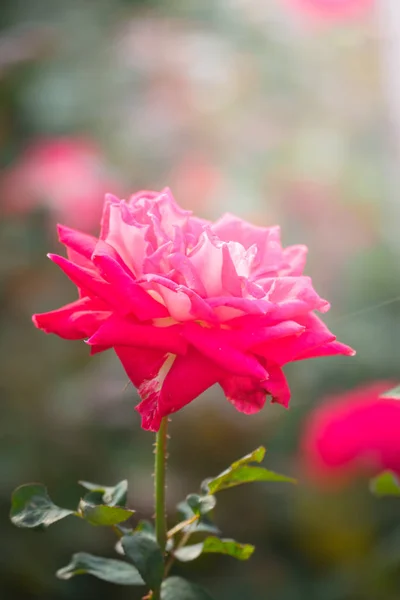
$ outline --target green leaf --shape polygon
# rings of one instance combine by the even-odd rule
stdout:
[[[215,508],[216,503],[216,499],[214,496],[210,495],[201,496],[197,494],[191,494],[187,496],[186,501],[188,505],[195,515],[202,516],[206,514]]]
[[[296,483],[295,479],[279,474],[261,467],[250,466],[250,463],[260,463],[264,458],[266,450],[262,445],[260,447],[231,464],[229,468],[224,471],[214,478],[210,478],[204,481],[201,486],[202,490],[206,493],[213,494],[224,489],[255,481],[263,481],[286,482]]]
[[[125,554],[132,562],[138,570],[143,579],[149,586],[152,590],[159,588],[163,579],[164,567],[164,560],[162,552],[157,542],[153,536],[143,532],[137,532],[132,535],[124,536],[121,541]]]
[[[380,395],[382,396],[379,396],[383,398],[387,397],[395,399],[400,399],[400,385],[393,388],[391,389]]]
[[[161,600],[214,600],[207,591],[197,585],[186,580],[180,577],[170,577],[163,582],[161,589]]]
[[[175,557],[182,562],[186,562],[194,560],[204,553],[216,553],[228,555],[239,560],[248,560],[254,552],[254,546],[247,544],[241,544],[233,540],[227,539],[220,539],[214,536],[212,536],[207,538],[201,543],[189,545],[179,549],[174,554]]]
[[[202,490],[205,493],[209,493],[209,489],[208,484],[221,477],[233,470],[235,470],[244,465],[247,465],[254,462],[259,463],[264,459],[266,451],[265,447],[261,446],[252,452],[239,459],[231,464],[229,468],[225,470],[221,473],[215,478],[209,478],[203,481],[201,485]]]
[[[252,452],[239,459],[233,463],[230,468],[236,468],[240,466],[249,464],[254,462],[259,463],[264,459],[266,451],[265,447],[261,446]]]
[[[128,484],[127,480],[124,480],[112,487],[93,483],[85,481],[79,481],[79,484],[91,492],[90,494],[86,494],[85,500],[94,504],[105,504],[111,506],[125,506],[127,499]]]
[[[153,525],[150,521],[146,520],[140,520],[135,528],[135,532],[144,532],[151,536],[156,537],[155,530]]]
[[[246,466],[248,465],[234,467],[233,465],[214,479],[210,479],[203,483],[203,487],[206,485],[210,494],[214,494],[219,491],[240,485],[257,481],[282,482],[296,483],[296,480],[292,478],[269,470],[262,467]]]
[[[132,535],[136,532],[144,532],[156,540],[156,536],[153,524],[147,520],[140,520],[136,526],[134,530],[124,528],[120,526],[118,528],[122,537],[118,540],[114,548],[117,553],[124,556],[125,554],[122,544],[122,539],[124,536],[128,536]],[[173,541],[168,539],[167,546],[169,542],[173,547]]]
[[[385,471],[380,474],[374,478],[370,480],[370,491],[375,495],[379,497],[392,496],[400,496],[400,482],[397,476],[393,472],[389,471]]]
[[[12,523],[17,526],[27,528],[46,527],[70,515],[74,515],[74,511],[62,508],[54,504],[48,495],[46,487],[41,484],[27,484],[19,487],[13,492],[12,497],[10,516]]]
[[[73,555],[71,562],[65,567],[58,570],[57,575],[58,578],[66,580],[78,575],[89,574],[108,582],[121,585],[144,585],[144,582],[136,568],[128,563],[118,560],[95,556],[84,552],[80,552]]]
[[[219,534],[220,531],[208,516],[202,515],[198,520],[191,524],[183,528],[183,532],[204,532],[208,533]],[[182,516],[184,521],[191,519],[195,513],[186,501],[181,501],[177,506],[177,510]]]
[[[83,518],[92,525],[99,526],[112,526],[126,521],[135,511],[120,507],[103,505],[93,505],[82,499],[79,505],[79,509]]]

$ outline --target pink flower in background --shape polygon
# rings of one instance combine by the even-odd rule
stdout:
[[[337,281],[342,275],[342,269],[348,265],[349,258],[373,247],[379,242],[379,231],[381,226],[379,211],[375,205],[365,203],[360,208],[360,204],[348,202],[339,202],[342,191],[338,187],[305,180],[299,180],[286,183],[279,197],[279,208],[284,211],[287,224],[296,230],[301,232],[321,250],[321,256],[314,269],[314,273],[318,280],[325,283],[326,288],[337,285]],[[336,243],[340,236],[341,244]]]
[[[58,227],[60,240],[67,248],[68,259],[55,255],[49,256],[79,288],[79,300],[52,312],[33,316],[36,327],[68,339],[87,338],[93,354],[113,347],[142,400],[138,408],[144,429],[157,430],[163,417],[179,410],[217,382],[236,408],[248,414],[260,411],[268,395],[276,402],[288,407],[290,392],[282,368],[288,362],[322,356],[354,353],[349,347],[339,343],[313,311],[327,312],[329,304],[314,291],[311,279],[302,274],[306,258],[306,246],[281,247],[279,227],[258,228],[228,213],[215,223],[196,218],[176,204],[168,188],[160,192],[143,191],[132,196],[128,202],[107,196],[99,239],[62,226]]]
[[[214,165],[211,159],[201,153],[191,152],[193,153],[186,153],[183,159],[179,161],[171,173],[170,177],[176,197],[185,201],[185,207],[189,209],[205,211],[209,208],[212,199],[221,183],[222,177],[221,173]]]
[[[323,481],[329,478],[340,480],[364,471],[374,474],[384,469],[391,469],[400,475],[400,400],[393,398],[380,396],[395,387],[395,383],[388,381],[379,381],[356,388],[349,392],[328,398],[322,405],[316,408],[309,418],[303,433],[303,450],[307,468],[312,476]]]
[[[116,189],[118,184],[107,175],[100,149],[92,141],[80,138],[51,138],[37,140],[27,147],[17,162],[0,175],[0,189],[2,209],[5,213],[25,213],[39,206],[47,207],[56,221],[61,220],[69,225],[91,230],[97,226],[102,210],[104,194],[111,189]]]
[[[313,18],[331,20],[342,20],[358,18],[364,15],[373,6],[373,0],[286,0],[287,3],[302,13]]]

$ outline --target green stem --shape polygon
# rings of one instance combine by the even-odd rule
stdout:
[[[189,539],[191,535],[191,531],[187,531],[181,538],[179,542],[174,549],[174,552],[185,546]],[[167,562],[166,561],[164,576],[167,577],[172,566],[173,566],[175,559],[174,555],[171,553],[169,558]]]
[[[167,534],[165,500],[166,480],[167,438],[168,418],[164,417],[161,422],[160,428],[156,436],[155,459],[155,527],[157,540],[163,554],[165,553]],[[160,596],[160,590],[154,590],[152,600],[159,600]]]

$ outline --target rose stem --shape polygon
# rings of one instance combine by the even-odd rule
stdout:
[[[155,456],[155,528],[157,541],[163,554],[165,553],[166,543],[166,530],[167,532],[166,521],[165,494],[166,484],[166,460],[168,417],[164,417],[161,422],[160,428],[156,435]],[[153,600],[159,600],[160,596],[160,590],[154,590],[153,595]]]

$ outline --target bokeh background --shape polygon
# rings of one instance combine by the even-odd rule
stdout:
[[[95,600],[140,598],[135,589],[119,588],[85,576],[61,583],[53,574],[78,550],[114,557],[112,533],[68,519],[41,534],[14,528],[7,522],[11,489],[27,481],[45,481],[55,502],[74,508],[80,498],[79,478],[111,485],[126,477],[130,483],[130,503],[140,517],[152,517],[152,435],[140,429],[136,394],[112,352],[89,359],[86,345],[44,335],[31,325],[31,314],[54,308],[75,298],[74,286],[45,258],[48,251],[60,251],[54,230],[57,222],[96,233],[105,191],[126,195],[140,189],[170,186],[180,205],[212,220],[228,210],[260,225],[281,224],[284,243],[307,243],[310,248],[308,269],[318,291],[333,303],[326,320],[340,339],[358,349],[356,358],[333,357],[286,368],[293,393],[290,411],[272,405],[253,417],[242,416],[214,389],[172,418],[168,499],[171,526],[176,502],[235,459],[263,443],[268,449],[267,466],[301,478],[297,487],[262,484],[221,493],[215,516],[225,535],[258,546],[253,559],[239,564],[227,557],[202,559],[174,571],[203,583],[218,600],[397,600],[400,596],[400,507],[395,501],[372,499],[364,479],[342,489],[321,489],[305,480],[298,446],[305,417],[325,395],[380,378],[399,379],[400,291],[400,202],[400,3],[396,0],[31,0],[2,0],[0,11],[0,413],[0,598],[6,600]]]

